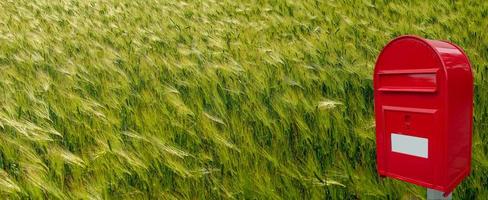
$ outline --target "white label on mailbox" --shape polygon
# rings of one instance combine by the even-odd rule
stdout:
[[[391,133],[391,147],[393,152],[401,153],[409,155],[416,156],[424,158],[428,158],[428,139],[426,138],[411,136],[393,133]]]

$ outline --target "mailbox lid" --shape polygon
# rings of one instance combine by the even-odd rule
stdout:
[[[401,36],[390,42],[381,52],[376,63],[374,75],[374,79],[375,89],[384,92],[400,92],[395,95],[405,94],[409,97],[418,93],[433,93],[443,95],[443,93],[436,93],[443,82],[445,82],[445,71],[443,64],[435,50],[427,40],[414,36]],[[403,92],[412,92],[410,93],[401,93]],[[380,93],[386,95],[388,93]]]

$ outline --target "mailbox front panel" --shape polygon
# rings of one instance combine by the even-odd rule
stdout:
[[[445,73],[441,61],[435,51],[426,43],[416,38],[407,37],[395,40],[385,47],[377,61],[374,75],[375,93],[375,102],[377,141],[377,162],[380,175],[391,177],[432,188],[442,184],[442,148],[445,143],[442,134],[445,130],[444,126],[446,102],[444,98],[446,94]]]

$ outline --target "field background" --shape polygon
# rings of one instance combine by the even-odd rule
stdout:
[[[452,41],[464,48],[472,63],[475,75],[475,105],[472,175],[455,190],[454,199],[488,199],[488,34],[488,1],[368,1],[287,1],[283,0],[243,1],[204,0],[200,1],[66,0],[1,0],[0,5],[0,195],[2,199],[316,199],[423,199],[426,189],[393,180],[379,178],[375,170],[375,146],[372,75],[375,60],[382,47],[394,37],[405,34]]]

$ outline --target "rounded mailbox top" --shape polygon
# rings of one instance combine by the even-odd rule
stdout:
[[[472,73],[470,63],[464,51],[453,43],[443,41],[426,39],[416,36],[410,35],[406,35],[395,38],[386,45],[381,52],[377,60],[375,68],[375,74],[381,74],[416,73],[420,73],[424,72],[429,73],[437,73],[446,79],[456,75],[456,78],[467,79],[467,81],[472,81]]]

